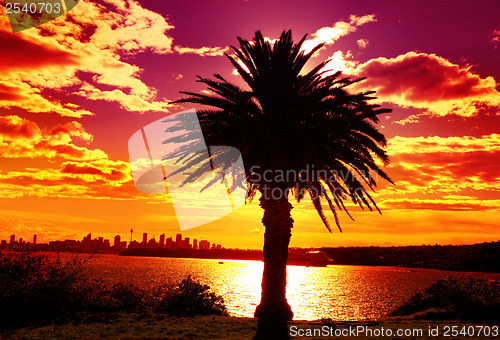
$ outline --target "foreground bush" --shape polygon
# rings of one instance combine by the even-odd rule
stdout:
[[[500,282],[492,280],[486,280],[469,277],[458,277],[452,276],[443,280],[439,280],[434,284],[430,286],[423,291],[416,294],[406,303],[395,310],[391,314],[395,316],[412,316],[416,318],[436,320],[453,319],[457,319],[467,321],[472,321],[497,322],[500,314]]]
[[[227,313],[223,298],[210,291],[210,287],[208,285],[204,285],[192,280],[190,276],[189,276],[174,288],[168,291],[167,292],[155,307],[155,311],[166,313],[170,315],[181,316],[209,315],[213,314],[218,315],[227,315]]]
[[[81,290],[80,284],[87,280],[82,270],[83,262],[74,260],[63,263],[60,259],[50,262],[48,256],[38,255],[28,252],[0,254],[0,319],[17,321],[27,319],[34,319],[40,316],[47,317],[67,312],[79,305],[82,295],[77,293]]]
[[[27,322],[68,317],[77,312],[150,312],[179,316],[209,315],[210,314],[223,315],[227,314],[223,299],[210,291],[210,287],[199,283],[188,277],[175,287],[162,287],[152,290],[141,289],[131,284],[117,283],[113,284],[89,277],[85,269],[88,260],[73,259],[64,262],[59,259],[51,260],[48,256],[27,252],[18,253],[0,253],[0,327]]]

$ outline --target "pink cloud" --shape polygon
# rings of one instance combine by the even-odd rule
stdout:
[[[500,27],[499,29],[495,29],[492,34],[492,38],[491,41],[494,45],[495,49],[497,48],[500,43]]]
[[[366,48],[368,46],[369,42],[367,39],[361,39],[357,40],[357,42],[358,46],[362,49]]]
[[[323,43],[326,45],[331,45],[339,39],[344,36],[356,31],[358,27],[368,23],[377,21],[374,14],[371,14],[360,17],[353,15],[350,16],[350,22],[342,21],[337,21],[334,25],[320,28],[315,32],[311,34],[312,38],[305,41],[302,47],[304,51],[308,52],[318,44]]]
[[[440,115],[454,114],[464,116],[473,116],[481,105],[496,106],[500,105],[500,94],[496,89],[497,85],[493,77],[482,78],[472,72],[470,67],[462,67],[434,54],[409,52],[394,58],[376,58],[358,66],[355,71],[356,75],[367,77],[363,82],[359,83],[359,88],[377,90],[376,94],[380,101],[392,102],[405,107],[410,106],[424,109],[429,113]]]
[[[201,56],[223,56],[225,52],[229,51],[229,47],[206,47],[206,46],[199,48],[184,47],[180,46],[175,46],[174,48],[175,52],[179,53],[180,54],[197,54]]]

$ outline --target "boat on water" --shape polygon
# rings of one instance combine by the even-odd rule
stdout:
[[[302,266],[325,267],[329,264],[333,264],[333,260],[328,257],[324,252],[320,251],[310,251],[303,254],[289,254],[287,264],[288,265]]]

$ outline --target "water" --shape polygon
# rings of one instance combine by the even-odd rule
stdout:
[[[439,280],[451,275],[471,275],[476,277],[500,279],[500,274],[476,273],[464,273],[425,269],[418,269],[413,273],[408,268],[333,265],[319,268],[313,267],[287,266],[287,299],[292,308],[295,320],[315,320],[323,318],[331,318],[335,320],[373,320],[386,316],[388,312],[405,301],[416,292]],[[260,300],[260,286],[262,277],[263,263],[259,261],[163,258],[135,257],[124,257],[106,254],[97,256],[89,264],[92,274],[105,280],[128,282],[144,287],[151,287],[161,284],[176,284],[189,275],[210,286],[216,294],[222,295],[231,316],[252,317],[256,307]],[[64,254],[64,257],[72,257],[74,254]]]

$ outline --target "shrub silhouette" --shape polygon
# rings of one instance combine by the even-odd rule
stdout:
[[[465,277],[451,276],[443,280],[439,280],[434,284],[430,286],[423,291],[416,294],[406,303],[399,307],[391,313],[392,315],[413,316],[417,318],[438,320],[449,319],[458,319],[468,321],[496,322],[500,311],[500,282],[492,280],[477,279],[469,276]]]
[[[185,316],[208,315],[212,314],[219,315],[227,315],[227,311],[224,302],[223,298],[210,291],[210,287],[193,280],[189,275],[186,279],[185,279],[173,289],[166,292],[162,300],[160,300],[155,310],[158,312],[163,312],[173,316]]]
[[[84,261],[73,259],[63,263],[59,258],[51,262],[47,255],[40,255],[29,252],[19,252],[21,253],[0,254],[0,304],[2,308],[0,312],[0,317],[5,320],[35,319],[51,317],[57,314],[62,314],[74,309],[78,306],[81,299],[86,297],[78,293],[80,285],[88,280],[82,268]]]
[[[199,283],[188,277],[175,287],[159,287],[155,289],[144,289],[131,284],[106,282],[100,279],[91,278],[85,269],[89,261],[75,258],[63,262],[59,257],[54,260],[47,256],[30,252],[0,253],[0,328],[11,327],[34,322],[70,318],[74,318],[75,313],[86,312],[108,313],[127,312],[149,313],[153,312],[177,316],[188,316],[213,314],[220,315],[227,315],[223,298],[210,291],[210,287]]]

